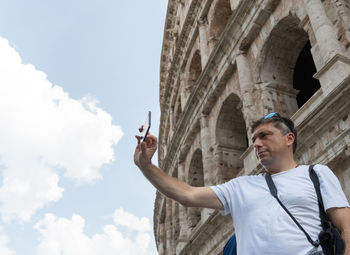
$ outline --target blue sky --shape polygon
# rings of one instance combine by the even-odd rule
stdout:
[[[133,164],[132,157],[136,142],[134,136],[137,132],[137,127],[144,122],[148,110],[152,111],[152,132],[157,134],[159,123],[159,65],[167,1],[65,0],[58,1],[48,0],[0,0],[0,132],[0,255],[63,254],[155,254],[152,221],[155,190]]]

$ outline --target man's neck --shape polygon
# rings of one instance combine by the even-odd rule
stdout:
[[[270,166],[264,166],[267,171],[271,174],[275,174],[277,173],[287,171],[295,168],[299,165],[294,161],[294,159],[291,160],[286,162],[279,162],[279,164],[274,164]]]

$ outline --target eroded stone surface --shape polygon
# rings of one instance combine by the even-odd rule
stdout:
[[[350,64],[349,56],[350,26],[350,6],[346,0],[192,0],[170,0],[165,27],[160,70],[160,96],[161,116],[158,158],[160,167],[170,175],[195,186],[219,184],[241,175],[258,174],[262,168],[256,160],[250,141],[250,126],[253,121],[272,111],[277,111],[286,116],[292,117],[297,127],[299,136],[296,157],[300,164],[318,163],[327,164],[339,178],[348,198],[350,198]],[[214,210],[186,208],[158,193],[155,201],[154,218],[154,232],[159,254],[221,254],[224,245],[234,230],[230,216],[224,217]],[[317,72],[311,74],[319,80],[319,89],[309,93],[307,86],[315,86],[314,81],[296,85],[296,70],[304,70],[306,66],[296,66],[301,53],[307,43],[311,44],[311,63]],[[301,104],[295,99],[304,92]]]

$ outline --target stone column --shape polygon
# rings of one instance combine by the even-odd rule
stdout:
[[[188,233],[189,229],[188,228],[187,219],[186,208],[180,204],[179,205],[179,227],[180,225],[178,240],[176,246],[176,254],[180,254],[180,252],[185,246],[188,240]],[[178,179],[181,181],[185,181],[185,162],[183,161],[179,161],[178,166]]]
[[[338,41],[335,29],[327,16],[321,0],[304,0],[305,5],[309,18],[319,49],[320,54],[322,55],[323,65],[314,76],[316,78],[320,80],[321,86],[324,93],[327,94],[331,92],[334,88],[350,75],[350,59],[346,56],[342,47]]]
[[[325,11],[324,6],[320,0],[304,0],[305,5],[306,9],[312,28],[314,32],[318,47],[319,47],[321,54],[323,54],[323,62],[326,63],[337,53],[341,53],[341,47],[337,39],[336,31],[331,22],[327,16]]]
[[[250,137],[251,133],[251,129],[250,127],[253,121],[257,120],[258,118],[262,117],[263,113],[263,102],[257,98],[257,94],[254,85],[248,59],[246,55],[241,51],[236,57],[237,69],[238,75],[243,106],[242,109],[245,119],[248,137],[249,145],[251,145],[251,141]]]
[[[206,16],[204,16],[198,21],[199,33],[199,44],[201,56],[201,62],[202,68],[203,70],[208,60],[209,54],[208,42],[207,35],[207,29],[208,21]]]

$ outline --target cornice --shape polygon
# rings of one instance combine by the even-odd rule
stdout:
[[[320,79],[323,74],[325,73],[338,61],[342,62],[346,64],[350,65],[350,59],[347,57],[343,55],[339,54],[335,54],[320,70],[316,73],[315,73],[313,77],[317,79]]]

